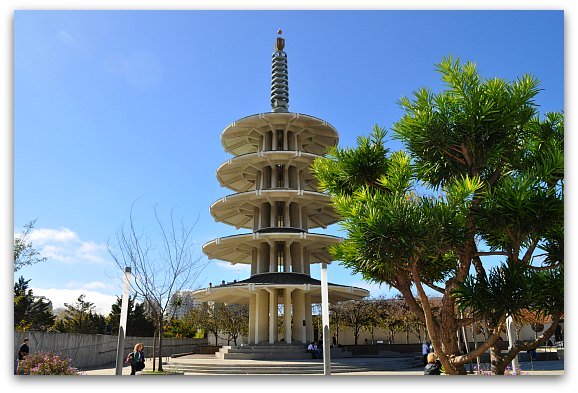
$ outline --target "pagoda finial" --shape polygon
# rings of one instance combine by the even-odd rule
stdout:
[[[283,37],[277,37],[275,46],[275,50],[278,51],[283,51],[285,43],[285,41]],[[277,32],[278,36],[282,34],[282,30],[280,28]]]
[[[272,112],[288,112],[288,104],[289,100],[288,87],[287,57],[284,51],[285,43],[285,39],[280,36],[276,38],[275,51],[272,56],[272,74],[271,97]],[[282,31],[280,28],[277,33],[278,35],[282,35]]]

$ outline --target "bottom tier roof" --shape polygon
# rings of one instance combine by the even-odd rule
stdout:
[[[230,304],[249,304],[250,294],[254,294],[256,290],[266,288],[282,289],[287,288],[301,289],[312,295],[311,298],[312,303],[321,303],[321,281],[313,278],[308,275],[300,273],[289,273],[278,272],[274,273],[264,273],[256,274],[245,280],[211,287],[195,291],[193,294],[199,301],[211,301],[222,302]],[[369,291],[361,288],[331,283],[328,282],[329,302],[332,303],[349,300],[358,300],[363,298],[369,296]]]

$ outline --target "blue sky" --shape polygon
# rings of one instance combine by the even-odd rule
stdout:
[[[425,85],[438,92],[443,87],[433,65],[449,55],[477,63],[481,76],[511,80],[527,72],[539,78],[543,90],[537,98],[541,113],[564,110],[564,16],[562,11],[65,11],[16,11],[14,18],[14,224],[16,233],[31,219],[38,218],[32,242],[49,260],[17,272],[29,280],[35,294],[48,296],[56,305],[75,301],[81,291],[106,314],[120,289],[119,272],[106,251],[106,241],[113,241],[117,230],[127,219],[133,201],[138,222],[153,231],[153,204],[166,217],[172,207],[190,225],[199,217],[194,232],[197,254],[205,258],[200,247],[212,239],[237,233],[233,227],[213,221],[208,206],[232,191],[220,187],[214,171],[230,157],[220,145],[220,132],[233,121],[248,115],[269,111],[271,55],[277,29],[283,28],[289,64],[290,111],[313,115],[331,123],[340,133],[340,146],[354,146],[358,136],[368,134],[375,123],[389,129],[402,113],[396,101]],[[212,260],[198,285],[248,278],[249,270]],[[335,262],[329,268],[329,281],[367,288],[375,295],[387,293],[387,288],[370,285]],[[401,149],[399,142],[390,142],[391,150]],[[317,264],[311,275],[319,278]],[[336,225],[328,233],[340,234]]]

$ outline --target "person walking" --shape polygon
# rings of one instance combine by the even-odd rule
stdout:
[[[429,343],[426,341],[424,341],[422,345],[423,364],[425,367],[427,364],[427,358],[430,348]]]
[[[24,370],[21,366],[21,362],[29,355],[30,349],[28,343],[29,345],[29,340],[28,338],[24,338],[23,342],[20,346],[18,352],[18,359],[17,368],[16,370],[17,374],[22,375],[24,374]]]
[[[436,353],[429,353],[427,356],[427,363],[424,369],[424,375],[441,375],[441,363],[435,354]]]
[[[144,369],[145,365],[145,358],[143,350],[145,345],[142,343],[135,344],[133,352],[128,355],[126,363],[130,363],[131,371],[130,375],[136,375],[136,371],[140,371]]]

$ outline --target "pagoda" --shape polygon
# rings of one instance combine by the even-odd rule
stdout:
[[[309,115],[289,112],[288,66],[284,39],[279,31],[272,57],[271,112],[257,114],[239,119],[224,129],[220,138],[224,149],[233,156],[216,170],[219,184],[235,192],[213,203],[210,210],[214,220],[251,231],[215,239],[203,245],[203,252],[211,259],[216,259],[235,264],[247,264],[251,266],[249,279],[212,286],[195,292],[194,296],[201,301],[212,301],[230,304],[249,304],[249,327],[248,344],[303,343],[311,342],[314,338],[312,319],[312,304],[321,303],[321,282],[311,277],[311,264],[331,263],[332,258],[328,251],[329,245],[341,242],[340,237],[309,232],[317,228],[324,228],[338,221],[339,217],[330,205],[330,198],[316,189],[317,183],[310,169],[312,162],[338,143],[338,134],[335,128],[325,121]],[[328,283],[329,303],[363,298],[370,294],[367,290],[350,286]],[[283,305],[284,335],[278,334],[278,305]]]

